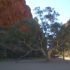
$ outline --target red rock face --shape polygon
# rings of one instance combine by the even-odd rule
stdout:
[[[65,27],[68,27],[66,26],[70,25],[70,19],[65,23]]]
[[[28,5],[27,7],[25,0],[0,0],[0,26],[2,26],[8,28],[9,28],[9,26],[20,20],[22,20],[24,18],[32,18],[31,10],[30,9]]]

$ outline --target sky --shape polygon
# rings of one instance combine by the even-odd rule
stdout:
[[[26,0],[26,4],[29,5],[30,9],[31,8],[32,15],[34,16],[34,11],[33,10],[34,8],[39,6],[43,9],[48,6],[49,6],[53,8],[55,8],[55,9],[60,15],[58,19],[59,19],[59,23],[60,22],[66,23],[70,18],[70,0]]]

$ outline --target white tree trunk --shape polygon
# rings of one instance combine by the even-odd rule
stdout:
[[[51,56],[50,56],[52,52],[52,50],[51,48],[48,52],[48,58],[51,62]]]

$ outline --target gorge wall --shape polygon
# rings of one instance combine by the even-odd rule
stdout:
[[[10,26],[18,21],[23,19],[24,18],[32,18],[31,10],[29,6],[27,5],[26,4],[25,0],[0,0],[0,26],[2,26],[6,28],[9,28]]]
[[[70,19],[65,23],[65,27],[68,27],[66,26],[70,25]]]

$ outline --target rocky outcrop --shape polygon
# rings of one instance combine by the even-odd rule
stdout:
[[[66,26],[70,25],[70,19],[65,23],[65,27],[68,27]]]
[[[9,26],[20,20],[22,20],[24,18],[32,18],[31,10],[30,9],[28,5],[27,7],[25,0],[0,0],[0,26],[2,26],[8,28],[9,28]]]

